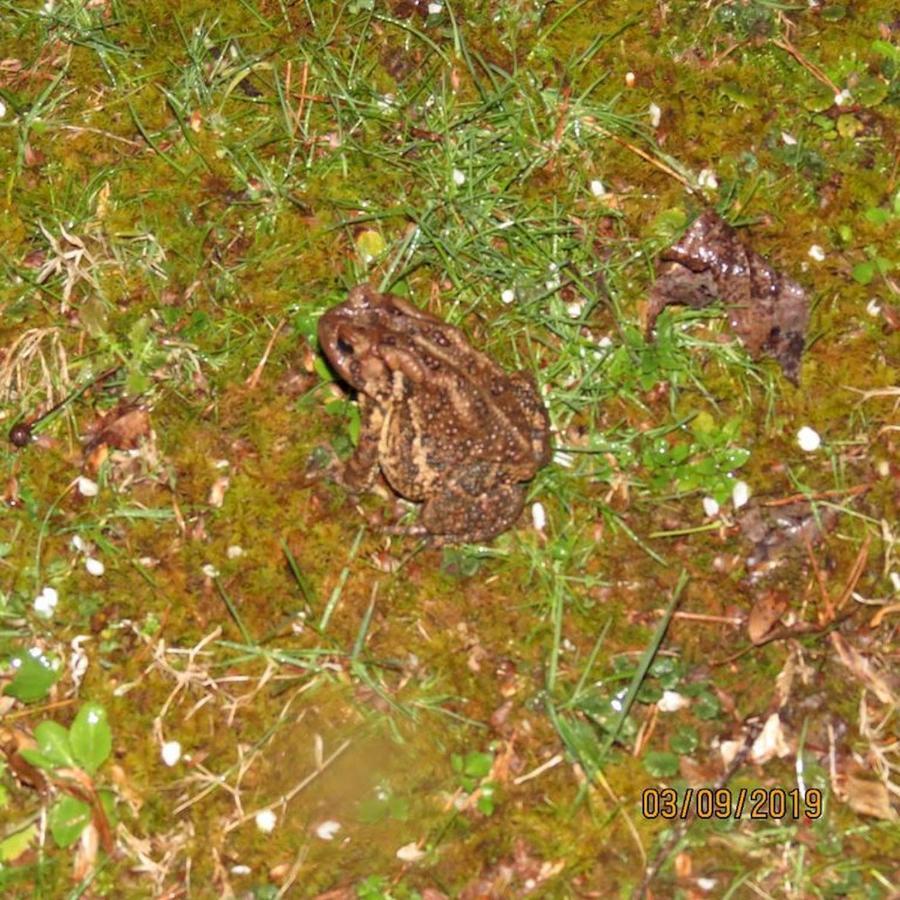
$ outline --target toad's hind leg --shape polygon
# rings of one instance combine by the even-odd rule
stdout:
[[[476,542],[489,540],[514,525],[524,506],[525,491],[521,484],[497,486],[490,491],[474,494],[459,490],[445,492],[429,499],[423,505],[419,521],[422,531],[449,541]]]

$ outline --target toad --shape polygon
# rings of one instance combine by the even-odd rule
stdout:
[[[531,376],[523,372],[509,373],[469,344],[462,331],[397,296],[379,293],[365,283],[352,289],[347,300],[323,313],[318,326],[319,341],[332,367],[358,394],[362,426],[357,450],[338,472],[338,481],[355,493],[371,489],[380,471],[393,493],[422,504],[418,523],[402,533],[437,537],[444,541],[487,541],[512,526],[523,510],[526,483],[550,458],[548,415]]]

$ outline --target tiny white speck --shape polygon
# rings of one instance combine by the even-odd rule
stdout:
[[[881,312],[881,307],[876,298],[872,298],[867,305],[866,310],[867,314],[873,317],[879,316]]]
[[[676,691],[665,690],[662,696],[657,702],[657,708],[662,712],[675,712],[689,706],[691,701]]]
[[[785,145],[792,146],[796,145],[798,143],[796,139],[792,135],[788,133],[783,131],[781,135],[782,140]]]
[[[84,551],[86,545],[84,541],[81,536],[76,534],[71,538],[70,545],[72,549],[78,552]]]
[[[87,717],[89,724],[95,725],[101,720],[101,716],[99,714],[96,710],[90,710]]]
[[[560,283],[559,279],[555,277],[550,279],[545,282],[545,286],[548,291],[555,291],[559,287]]]
[[[85,567],[88,573],[96,577],[99,577],[103,575],[105,571],[105,567],[103,562],[93,557],[87,557],[85,560]]]
[[[892,571],[889,576],[894,590],[896,592],[900,592],[900,572]]]
[[[211,578],[215,578],[219,576],[219,572],[217,568],[210,563],[202,565],[201,570],[206,577]]]
[[[230,468],[230,462],[226,459],[219,459],[214,462],[214,468],[221,470]]]
[[[433,2],[428,4],[428,13],[432,15],[439,15],[443,9],[443,5],[440,3]]]
[[[315,830],[316,835],[321,839],[330,842],[341,829],[341,824],[333,820],[326,820],[318,825]]]
[[[182,753],[182,748],[180,742],[176,741],[169,741],[164,743],[161,749],[161,757],[165,765],[171,767],[177,764],[181,757]]]
[[[462,186],[466,180],[466,176],[461,170],[457,169],[453,169],[452,175],[452,179],[454,183],[458,186]]]
[[[5,104],[1,99],[0,101],[0,118],[1,118],[5,117],[7,109],[6,105]]]
[[[808,256],[814,260],[820,262],[824,260],[826,255],[824,249],[820,245],[814,244],[809,247]]]
[[[396,853],[397,858],[405,862],[416,862],[422,859],[427,854],[414,841],[398,849]]]
[[[704,497],[702,501],[702,505],[706,516],[711,518],[717,516],[720,508],[718,503],[713,497]]]
[[[651,103],[648,109],[651,126],[656,129],[659,125],[661,120],[661,108],[655,103]]]
[[[600,180],[595,179],[590,182],[590,190],[594,197],[602,197],[606,194],[606,190],[603,184]]]
[[[636,76],[632,71],[628,71],[625,76],[625,82],[626,86],[630,88],[633,87],[636,81]]]
[[[77,486],[80,494],[85,497],[93,497],[97,496],[99,488],[96,482],[84,476],[80,476],[77,481]]]
[[[503,290],[501,294],[501,301],[505,304],[510,304],[514,302],[515,298],[515,292],[512,288],[508,288]]]
[[[584,305],[582,301],[574,301],[566,305],[567,312],[570,318],[577,318],[581,316]]]
[[[705,168],[700,171],[698,178],[698,185],[702,188],[706,188],[710,190],[714,190],[718,188],[718,183],[716,175],[712,169]]]
[[[546,525],[546,514],[543,505],[539,502],[535,502],[532,506],[532,519],[534,527],[539,531],[543,531]]]
[[[270,809],[265,809],[258,812],[255,817],[255,822],[257,829],[264,833],[270,833],[275,829],[277,822],[277,815]]]
[[[820,436],[815,430],[808,426],[802,426],[797,433],[797,441],[801,449],[807,452],[813,452],[819,448],[821,444],[821,440]]]
[[[250,867],[244,864],[234,864],[230,869],[230,873],[235,876],[245,876],[251,874],[252,871]]]
[[[734,485],[732,491],[732,502],[735,509],[739,509],[744,506],[748,502],[750,495],[750,490],[749,486],[745,481],[739,480]]]
[[[227,548],[226,553],[228,559],[235,559],[240,557],[244,555],[245,551],[241,546],[237,545],[232,545]]]
[[[717,885],[717,879],[706,877],[699,877],[697,880],[697,886],[702,890],[706,892],[712,891]]]
[[[843,89],[835,95],[834,99],[834,103],[839,106],[844,105],[849,102],[851,98],[851,94],[847,89]]]

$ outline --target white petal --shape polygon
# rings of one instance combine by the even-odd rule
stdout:
[[[654,129],[659,126],[661,119],[661,108],[655,103],[651,103],[648,109],[651,125]]]
[[[464,173],[458,169],[454,169],[452,173],[452,179],[454,183],[458,186],[462,186],[466,181],[466,177]]]
[[[270,833],[275,829],[277,822],[277,815],[270,809],[265,809],[258,812],[255,817],[255,823],[258,829],[264,833]]]
[[[820,436],[815,430],[808,426],[802,426],[797,433],[797,440],[801,449],[807,452],[813,452],[819,448],[821,444],[821,440]]]
[[[341,824],[333,820],[326,820],[318,825],[315,830],[316,835],[322,840],[331,841],[341,829]]]
[[[748,502],[750,495],[750,490],[749,485],[744,481],[740,480],[734,483],[732,491],[732,501],[735,509],[739,509],[744,506]]]
[[[417,843],[412,842],[398,849],[395,855],[399,859],[406,862],[416,862],[426,856],[426,851],[420,848]]]
[[[600,180],[592,180],[590,183],[590,190],[592,194],[596,197],[601,197],[606,194],[606,190],[604,186]]]
[[[532,506],[532,517],[534,528],[542,532],[546,525],[546,514],[543,505],[539,502],[535,502]]]
[[[87,557],[85,560],[85,567],[88,573],[96,577],[99,577],[103,575],[105,571],[105,567],[101,560],[91,557]]]
[[[161,757],[166,766],[172,767],[180,760],[182,753],[182,748],[180,742],[176,741],[169,741],[164,743],[161,749]]]
[[[78,492],[85,497],[94,497],[98,495],[99,488],[96,482],[84,476],[80,476],[77,481]]]
[[[717,516],[720,508],[718,503],[713,497],[704,497],[702,503],[705,515],[711,518]]]

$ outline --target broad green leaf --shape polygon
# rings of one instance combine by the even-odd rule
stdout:
[[[855,265],[851,273],[854,280],[861,285],[868,285],[873,279],[875,272],[875,264],[871,261],[868,261]]]
[[[76,767],[77,764],[73,755],[68,732],[63,726],[53,720],[41,722],[35,729],[34,735],[38,745],[38,752],[49,761],[53,767]]]
[[[15,860],[25,852],[29,847],[38,834],[38,824],[32,824],[24,829],[13,834],[4,840],[0,842],[0,863],[11,862]]]
[[[70,729],[70,740],[72,751],[76,760],[89,774],[93,774],[109,755],[111,748],[111,733],[105,709],[98,703],[86,703],[79,711]]]
[[[679,770],[679,757],[674,753],[663,751],[653,751],[645,754],[642,761],[644,767],[648,773],[657,778],[670,778],[678,774]]]
[[[691,726],[681,726],[671,738],[669,742],[671,750],[679,755],[683,755],[693,753],[699,745],[700,739],[697,730]]]
[[[91,810],[88,804],[68,795],[63,795],[51,809],[49,814],[48,821],[53,838],[60,848],[67,848],[77,841],[84,829],[91,822]]]
[[[26,703],[43,699],[60,676],[61,669],[57,660],[43,653],[34,655],[25,649],[12,655],[9,663],[16,673],[10,683],[5,686],[4,693]]]

